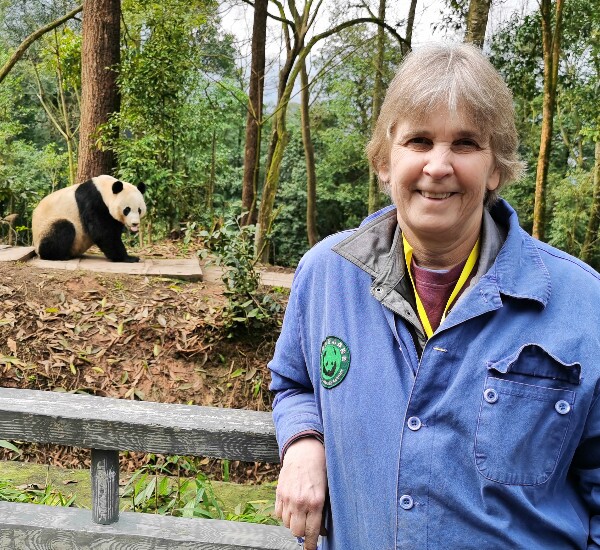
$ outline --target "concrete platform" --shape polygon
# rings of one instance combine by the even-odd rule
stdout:
[[[7,245],[0,245],[0,262],[27,262],[31,267],[47,269],[53,269],[69,271],[84,270],[106,273],[172,277],[187,280],[221,284],[222,268],[210,263],[201,266],[199,258],[168,259],[144,258],[138,263],[112,262],[100,255],[85,255],[80,258],[66,261],[55,261],[43,260],[35,256],[34,247],[11,247]],[[259,268],[260,284],[285,288],[291,288],[294,274],[278,271],[273,271],[266,268]]]
[[[6,245],[0,245],[0,262],[8,262],[27,261],[35,255],[34,247],[13,247]]]
[[[76,259],[65,261],[55,261],[43,260],[36,257],[27,263],[33,267],[48,269],[56,269],[69,271],[82,270],[105,273],[170,277],[194,281],[201,281],[204,277],[197,258],[182,259],[150,259],[144,258],[139,262],[135,263],[117,262],[112,262],[103,257],[87,255]]]

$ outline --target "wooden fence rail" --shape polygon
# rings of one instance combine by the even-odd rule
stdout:
[[[69,445],[91,449],[92,510],[75,509],[0,502],[0,549],[5,550],[116,550],[297,550],[299,546],[286,528],[216,520],[178,518],[140,513],[118,513],[118,487],[119,481],[118,454],[121,450],[183,455],[205,456],[246,461],[279,462],[278,454],[271,414],[262,412],[123,400],[75,394],[0,388],[0,439]]]

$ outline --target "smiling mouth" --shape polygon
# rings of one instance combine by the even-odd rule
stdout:
[[[450,192],[444,193],[436,193],[425,191],[419,191],[419,192],[424,198],[440,200],[445,199],[450,197],[450,196],[454,194]]]

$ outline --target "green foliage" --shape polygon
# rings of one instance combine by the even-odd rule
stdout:
[[[74,505],[75,497],[71,495],[65,495],[58,490],[53,488],[49,483],[42,488],[32,485],[16,487],[7,481],[0,479],[0,501],[15,502],[35,504],[41,504],[49,506],[53,506],[70,507]]]
[[[262,291],[260,287],[260,276],[255,267],[254,252],[254,226],[240,226],[237,220],[227,220],[222,225],[211,233],[204,231],[200,232],[200,236],[205,237],[207,246],[218,256],[215,263],[223,268],[222,280],[225,286],[225,294],[227,302],[222,312],[224,330],[229,338],[233,337],[239,328],[243,328],[256,330],[274,326],[279,322],[279,316],[283,307],[274,292]]]
[[[216,497],[209,481],[201,472],[195,471],[195,478],[183,478],[178,475],[175,479],[167,477],[175,467],[179,474],[181,466],[186,470],[190,468],[189,463],[177,456],[167,457],[165,462],[154,462],[144,466],[135,472],[124,487],[122,497],[130,499],[130,510],[141,512],[149,512],[184,517],[196,517],[225,519],[221,504]]]
[[[233,521],[237,521],[270,525],[278,525],[278,521],[274,518],[272,514],[274,511],[274,503],[263,500],[246,502],[245,504],[238,504],[232,513],[226,513],[226,519]]]
[[[205,475],[196,469],[185,457],[171,456],[161,462],[153,461],[135,472],[124,487],[122,496],[130,501],[128,508],[134,511],[184,517],[199,517],[207,519],[218,519],[276,525],[277,521],[268,512],[273,509],[272,503],[265,501],[255,501],[238,505],[233,512],[225,512],[221,501],[216,497],[212,485]],[[193,474],[191,478],[181,476],[182,470],[188,475]],[[171,475],[175,469],[177,476]]]
[[[8,449],[18,454],[22,453],[21,452],[15,445],[8,441],[4,440],[0,440],[0,447]]]
[[[370,135],[374,78],[376,27],[357,25],[330,39],[314,60],[314,66],[319,75],[318,81],[311,88],[311,131],[315,152],[317,184],[317,231],[321,237],[358,225],[367,214],[369,168],[364,150]],[[306,167],[300,125],[300,111],[293,103],[289,108],[287,128],[291,137],[282,163],[278,199],[278,213],[273,226],[272,244],[274,261],[279,265],[294,266],[308,247],[306,231]],[[387,38],[387,44],[384,65],[384,90],[390,82],[401,56],[400,47]]]
[[[548,242],[577,256],[581,251],[592,203],[592,191],[591,182],[594,158],[594,146],[598,136],[599,121],[597,101],[600,71],[600,48],[598,40],[598,22],[600,18],[600,6],[579,0],[573,0],[565,4],[561,44],[562,48],[557,89],[557,106],[554,122],[554,134],[547,187],[547,210],[545,214]],[[491,60],[500,71],[513,92],[515,102],[517,127],[520,138],[520,151],[529,168],[523,180],[503,191],[502,195],[516,208],[525,229],[530,231],[534,200],[535,176],[539,147],[543,97],[543,69],[541,39],[541,19],[538,11],[525,16],[515,13],[493,38],[491,44]]]
[[[548,242],[553,245],[575,256],[579,256],[584,239],[589,218],[589,214],[592,201],[592,173],[575,169],[565,177],[557,181],[550,181],[550,193],[549,198],[552,203],[553,215],[549,227]]]
[[[119,162],[119,176],[130,181],[145,181],[148,186],[147,199],[154,225],[165,232],[179,228],[180,223],[202,219],[207,205],[214,198],[208,196],[208,189],[216,187],[223,181],[223,189],[238,177],[241,164],[241,150],[231,126],[239,125],[239,108],[244,106],[246,98],[232,78],[235,74],[233,64],[227,61],[233,58],[230,38],[220,39],[214,14],[214,5],[208,2],[191,4],[181,0],[169,0],[162,3],[131,0],[125,3],[126,16],[130,22],[127,39],[128,47],[123,51],[119,79],[122,102],[120,113],[114,116],[103,134],[102,143],[116,152]],[[120,132],[116,139],[111,138],[117,128]],[[209,181],[213,173],[216,181]]]

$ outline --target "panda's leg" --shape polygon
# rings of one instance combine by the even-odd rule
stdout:
[[[125,262],[132,263],[140,261],[138,257],[128,255],[127,251],[122,241],[122,231],[123,227],[121,223],[117,229],[116,225],[110,228],[105,228],[104,233],[95,235],[97,237],[93,239],[96,244],[109,260],[116,262]]]
[[[63,261],[72,259],[71,251],[73,243],[75,239],[76,231],[74,226],[69,220],[58,220],[52,224],[49,230],[41,240],[38,248],[38,252],[41,259],[48,260]]]

